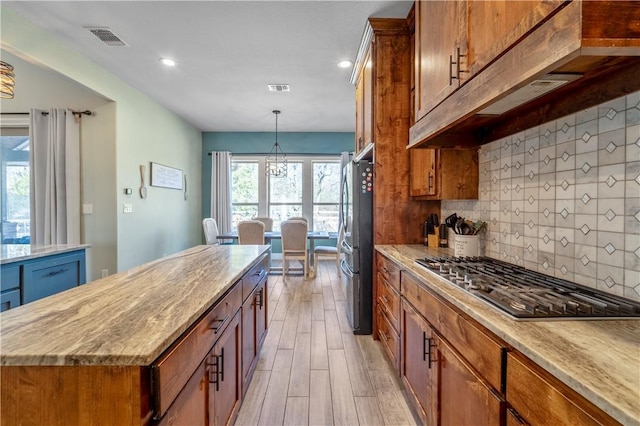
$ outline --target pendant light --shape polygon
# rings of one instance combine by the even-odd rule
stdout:
[[[0,98],[7,99],[13,99],[14,97],[15,75],[13,66],[3,61],[0,61]]]
[[[286,156],[281,149],[278,143],[278,129],[277,125],[278,119],[278,115],[282,112],[278,110],[272,110],[273,114],[275,114],[276,120],[275,143],[270,153],[266,158],[265,174],[272,177],[287,177],[287,163]]]

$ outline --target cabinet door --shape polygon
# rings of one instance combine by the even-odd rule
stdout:
[[[249,296],[242,306],[242,384],[243,394],[245,394],[248,388],[250,372],[257,352],[256,347],[256,305],[254,296]]]
[[[402,302],[401,373],[405,385],[417,404],[417,410],[424,424],[433,425],[438,424],[437,398],[438,392],[438,369],[435,346],[435,334],[429,325],[404,298]]]
[[[30,262],[25,262],[23,269],[23,303],[28,303],[49,296],[85,283],[85,256],[84,251],[81,252],[48,257],[43,260],[38,260]]]
[[[438,196],[437,189],[436,164],[438,151],[434,149],[412,149],[410,152],[410,196]]]
[[[507,50],[523,36],[533,29],[562,5],[563,0],[510,1],[506,0],[495,1],[475,0],[467,0],[467,34],[466,41],[467,45],[462,47],[463,52],[466,56],[464,67],[467,72],[461,74],[463,79],[468,79],[489,64],[503,52]]]
[[[459,149],[454,150],[440,150],[438,161],[436,165],[438,186],[440,198],[444,200],[463,199],[478,199],[478,194],[479,176],[478,151],[474,149]]]
[[[256,355],[257,355],[266,337],[268,320],[267,305],[268,298],[267,287],[267,280],[266,278],[256,287],[256,291],[254,295],[256,308],[255,310],[256,318]]]
[[[457,70],[451,62],[456,53],[456,48],[460,46],[461,33],[462,29],[461,22],[466,1],[415,1],[415,8],[415,113],[415,121],[417,122],[443,100],[459,86],[459,80],[454,78]]]
[[[226,425],[236,414],[240,404],[241,394],[240,343],[241,330],[240,319],[239,311],[231,321],[214,346],[208,358],[209,370],[209,425]]]
[[[208,419],[208,405],[207,401],[208,393],[208,386],[206,361],[203,361],[193,374],[160,421],[158,426],[185,425],[199,425],[206,426]]]
[[[500,420],[504,402],[503,398],[463,360],[456,351],[443,340],[438,339],[438,361],[440,368],[440,420],[442,425],[495,425],[502,424]]]

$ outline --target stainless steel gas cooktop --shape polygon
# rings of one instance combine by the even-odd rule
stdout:
[[[587,319],[615,319],[640,317],[640,303],[621,297],[606,293],[561,279],[552,277],[495,259],[484,257],[427,257],[416,259],[416,262],[458,286],[518,319],[541,319],[545,318],[568,319],[582,318]]]

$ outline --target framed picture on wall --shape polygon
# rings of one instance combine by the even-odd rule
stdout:
[[[151,186],[182,190],[183,188],[183,171],[179,169],[167,166],[157,163],[151,162],[151,177],[150,182]]]

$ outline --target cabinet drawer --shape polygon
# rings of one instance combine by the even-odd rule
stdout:
[[[9,309],[14,308],[20,305],[20,288],[11,290],[0,293],[0,312],[3,312]]]
[[[491,337],[470,321],[464,318],[425,288],[414,278],[403,271],[401,275],[401,282],[402,294],[431,324],[440,334],[446,338],[461,355],[497,390],[501,389],[502,346],[498,341]]]
[[[23,303],[28,303],[57,293],[77,286],[85,282],[84,252],[80,253],[58,256],[44,260],[26,263],[23,265]]]
[[[248,296],[252,294],[254,289],[263,278],[266,277],[269,269],[269,256],[265,256],[246,274],[245,274],[242,280],[242,300],[244,301]]]
[[[5,266],[3,265],[0,270],[0,291],[4,291],[20,287],[20,265],[13,265]]]
[[[393,328],[397,331],[399,330],[400,297],[398,292],[393,289],[384,279],[378,279],[378,302],[380,307],[384,312]]]
[[[399,336],[393,328],[387,317],[383,314],[382,309],[378,305],[377,314],[378,336],[394,367],[397,373],[399,370],[400,340]]]
[[[154,417],[158,419],[162,416],[214,344],[234,317],[235,313],[240,309],[242,297],[242,286],[236,284],[222,300],[206,313],[171,347],[152,365],[152,392],[154,400]]]
[[[389,285],[394,288],[399,292],[400,290],[400,270],[398,266],[383,256],[377,253],[376,260],[377,272],[379,276],[386,280]]]
[[[507,357],[507,388],[506,393],[507,401],[528,424],[541,425],[618,425],[616,421],[555,378],[519,353],[509,353]]]

